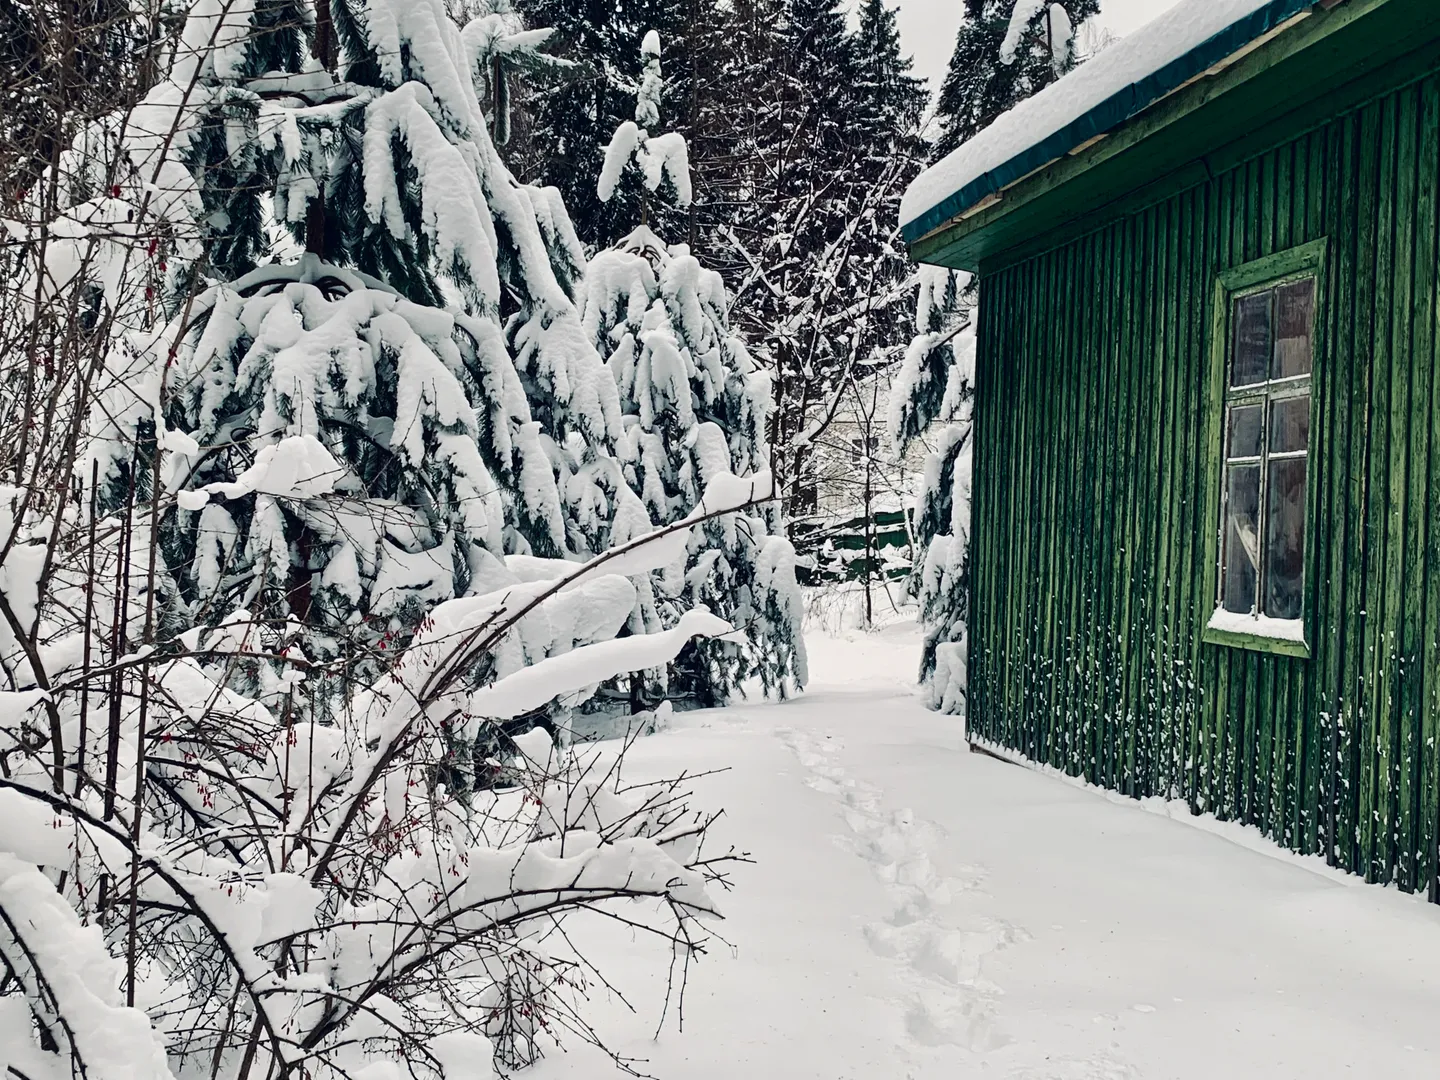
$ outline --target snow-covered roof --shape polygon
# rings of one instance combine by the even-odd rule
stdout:
[[[909,187],[899,209],[905,241],[915,241],[1009,185],[1115,127],[1321,0],[1182,0],[1179,4],[1020,104],[922,174]]]

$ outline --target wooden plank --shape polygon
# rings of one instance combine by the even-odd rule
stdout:
[[[1424,585],[1421,633],[1421,702],[1419,766],[1420,781],[1417,796],[1417,890],[1424,890],[1432,902],[1440,902],[1440,790],[1440,646],[1440,498],[1431,489],[1440,478],[1440,347],[1436,330],[1440,307],[1437,303],[1437,264],[1440,260],[1440,210],[1437,206],[1437,188],[1440,184],[1440,76],[1426,81],[1422,88],[1419,156],[1421,177],[1418,186],[1415,327],[1415,362],[1424,369],[1425,411],[1411,417],[1415,428],[1426,440],[1423,448],[1424,476],[1420,487],[1426,496],[1423,543],[1416,553]],[[1422,448],[1412,443],[1419,462]]]
[[[1103,635],[1108,624],[1103,594],[1109,577],[1104,571],[1104,517],[1108,492],[1108,445],[1110,440],[1114,397],[1113,380],[1109,376],[1113,340],[1117,334],[1116,299],[1120,289],[1120,226],[1104,233],[1105,253],[1097,268],[1106,284],[1097,309],[1099,328],[1093,359],[1096,390],[1093,411],[1090,459],[1086,462],[1091,476],[1091,496],[1087,511],[1087,574],[1089,579],[1086,645],[1086,704],[1090,715],[1091,738],[1085,775],[1090,781],[1103,784],[1107,777],[1106,744],[1109,723],[1105,714]]]
[[[1316,520],[1328,526],[1313,530],[1314,549],[1310,560],[1312,608],[1316,637],[1316,657],[1307,670],[1308,690],[1299,705],[1304,711],[1299,720],[1295,835],[1297,849],[1309,855],[1319,850],[1322,839],[1321,791],[1326,790],[1322,778],[1328,745],[1323,717],[1334,708],[1330,677],[1337,652],[1338,617],[1332,602],[1338,594],[1335,583],[1339,547],[1334,540],[1337,529],[1343,527],[1335,510],[1333,454],[1334,450],[1336,367],[1333,344],[1334,274],[1327,266],[1318,297],[1316,365],[1312,460],[1315,464]],[[1324,234],[1327,167],[1325,134],[1307,136],[1304,172],[1306,199],[1303,238],[1310,241]]]
[[[1355,409],[1356,392],[1364,389],[1364,361],[1356,353],[1355,320],[1358,230],[1358,212],[1355,206],[1358,118],[1351,118],[1335,131],[1330,216],[1337,242],[1334,257],[1334,325],[1335,391],[1334,520],[1340,534],[1336,544],[1336,662],[1333,672],[1334,712],[1330,720],[1327,762],[1327,859],[1341,868],[1353,867],[1356,784],[1353,762],[1354,731],[1358,715],[1360,612],[1362,531],[1358,519],[1363,481],[1360,471],[1364,448],[1363,410]]]
[[[1156,420],[1155,463],[1157,519],[1154,551],[1155,579],[1153,678],[1156,704],[1158,749],[1152,781],[1152,792],[1173,800],[1179,795],[1183,758],[1183,736],[1176,709],[1180,700],[1174,681],[1174,666],[1177,659],[1175,618],[1178,604],[1174,563],[1175,552],[1174,533],[1181,509],[1178,504],[1177,475],[1182,444],[1177,400],[1184,382],[1185,361],[1177,343],[1182,332],[1180,298],[1183,278],[1181,242],[1182,205],[1171,203],[1164,208],[1164,256],[1161,270],[1163,315],[1157,385],[1159,403]]]
[[[1352,751],[1358,712],[1360,613],[1361,570],[1362,532],[1357,517],[1364,480],[1360,473],[1364,442],[1363,410],[1355,409],[1355,394],[1364,387],[1364,362],[1356,351],[1354,326],[1357,282],[1358,211],[1355,206],[1358,118],[1352,117],[1335,129],[1332,149],[1328,222],[1337,241],[1332,259],[1334,339],[1331,351],[1336,369],[1335,394],[1333,475],[1336,540],[1335,663],[1333,673],[1334,712],[1330,718],[1326,759],[1327,859],[1345,869],[1353,865],[1355,780]]]
[[[1228,650],[1226,661],[1229,668],[1229,696],[1222,719],[1225,736],[1222,764],[1221,812],[1226,821],[1242,818],[1241,764],[1244,760],[1247,744],[1246,689],[1253,689],[1246,678],[1251,672],[1249,658],[1238,650]],[[1224,265],[1227,269],[1260,258],[1255,241],[1258,229],[1253,208],[1253,163],[1245,163],[1230,178],[1232,209],[1230,220],[1230,247]],[[1219,453],[1217,439],[1211,453]]]
[[[1113,674],[1117,728],[1116,752],[1118,775],[1117,789],[1133,797],[1137,795],[1137,759],[1140,704],[1133,679],[1137,669],[1134,614],[1136,566],[1135,553],[1139,541],[1138,508],[1139,441],[1145,424],[1142,405],[1148,396],[1145,382],[1148,314],[1154,290],[1149,278],[1153,255],[1150,246],[1152,225],[1149,213],[1134,217],[1130,248],[1133,253],[1125,296],[1127,332],[1121,351],[1122,378],[1126,390],[1121,399],[1121,413],[1116,430],[1119,437],[1119,497],[1115,505],[1121,528],[1116,544],[1115,593],[1116,613],[1111,622],[1116,632],[1116,668]]]
[[[1207,437],[1206,390],[1210,368],[1208,333],[1211,279],[1217,259],[1210,242],[1211,203],[1215,185],[1206,191],[1195,191],[1186,197],[1185,244],[1189,265],[1182,303],[1186,349],[1186,384],[1184,392],[1184,426],[1187,455],[1183,472],[1184,513],[1180,522],[1182,590],[1180,621],[1185,671],[1176,675],[1187,682],[1184,747],[1186,755],[1184,793],[1193,811],[1200,809],[1205,750],[1204,697],[1216,649],[1203,649],[1199,627],[1212,603],[1205,593],[1211,529],[1217,527],[1209,515],[1204,486],[1207,482],[1203,440]]]
[[[1095,279],[1098,286],[1092,310],[1095,331],[1090,337],[1087,357],[1089,398],[1086,416],[1086,502],[1081,511],[1080,524],[1083,531],[1083,614],[1081,619],[1080,700],[1085,719],[1084,737],[1079,748],[1080,774],[1091,780],[1098,779],[1103,741],[1103,724],[1100,714],[1100,665],[1098,649],[1101,577],[1099,571],[1103,473],[1100,464],[1104,440],[1109,436],[1104,361],[1111,328],[1110,309],[1115,290],[1116,239],[1117,229],[1111,227],[1098,236]]]
[[[1040,731],[1044,721],[1039,707],[1047,660],[1039,648],[1041,592],[1039,554],[1054,513],[1046,498],[1046,481],[1050,470],[1049,455],[1052,444],[1053,418],[1050,407],[1054,394],[1054,368],[1057,361],[1057,323],[1064,317],[1058,292],[1058,259],[1055,252],[1043,259],[1030,279],[1032,288],[1029,299],[1037,315],[1033,345],[1036,362],[1031,368],[1030,384],[1024,402],[1026,411],[1029,467],[1027,479],[1031,501],[1031,526],[1025,531],[1023,652],[1025,659],[1024,712],[1025,731],[1022,746],[1027,757],[1037,759]]]
[[[1042,760],[1055,767],[1064,768],[1064,755],[1060,738],[1073,720],[1068,714],[1068,677],[1069,649],[1066,639],[1070,624],[1071,597],[1076,588],[1068,534],[1073,505],[1070,486],[1063,481],[1075,459],[1078,389],[1081,376],[1081,329],[1085,321],[1072,314],[1084,308],[1079,285],[1088,268],[1077,245],[1064,248],[1062,274],[1066,292],[1061,306],[1071,316],[1063,320],[1063,333],[1054,369],[1061,393],[1054,395],[1060,415],[1054,438],[1047,499],[1052,514],[1047,540],[1046,563],[1042,579],[1052,584],[1045,592],[1046,604],[1044,647],[1051,663],[1045,703],[1048,719]]]
[[[1419,498],[1412,469],[1412,397],[1416,381],[1412,339],[1416,209],[1416,157],[1418,150],[1417,91],[1412,87],[1397,95],[1395,180],[1392,199],[1394,263],[1389,320],[1393,365],[1389,420],[1390,454],[1385,601],[1388,650],[1386,658],[1390,732],[1385,748],[1389,756],[1389,827],[1385,832],[1384,880],[1393,880],[1406,892],[1414,889],[1414,791],[1415,729],[1411,721],[1417,704],[1414,674],[1418,667],[1416,632],[1420,609],[1417,592],[1405,584],[1414,567],[1408,555],[1419,548],[1414,509]]]
[[[1362,238],[1368,233],[1374,245],[1374,271],[1363,280],[1372,382],[1368,399],[1370,434],[1367,459],[1369,487],[1365,517],[1367,544],[1365,613],[1366,617],[1366,723],[1362,729],[1361,844],[1367,881],[1385,880],[1384,852],[1388,820],[1388,762],[1385,755],[1391,729],[1386,658],[1389,650],[1385,603],[1385,571],[1389,517],[1389,404],[1391,365],[1388,312],[1391,302],[1394,238],[1388,220],[1394,171],[1393,104],[1392,98],[1362,113],[1362,131],[1367,131],[1371,152],[1365,155],[1359,202],[1362,208]]]
[[[999,367],[994,345],[999,332],[990,313],[992,284],[982,281],[979,287],[977,346],[972,431],[971,586],[967,619],[967,728],[987,734],[991,705],[989,692],[990,666],[987,657],[990,634],[990,602],[994,560],[993,546],[997,530],[991,524],[993,513],[991,494],[992,456],[996,451],[995,440],[989,436],[990,418],[996,414],[988,389]]]

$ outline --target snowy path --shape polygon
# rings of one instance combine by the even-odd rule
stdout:
[[[677,731],[640,741],[633,760],[638,771],[660,775],[717,764],[733,768],[701,785],[703,801],[728,808],[724,836],[754,852],[757,865],[740,869],[721,930],[735,949],[716,948],[693,972],[682,1035],[670,1028],[651,1042],[662,987],[648,972],[662,961],[651,944],[599,929],[590,938],[593,958],[626,990],[638,1016],[611,1001],[599,1022],[622,1052],[648,1060],[641,1070],[671,1080],[859,1080],[995,1077],[1001,1080],[1272,1080],[1437,1075],[1440,1066],[1440,908],[1334,876],[1030,771],[966,752],[956,722],[923,710],[907,684],[917,645],[912,630],[874,636],[812,640],[815,685],[803,699],[780,706],[747,706],[684,717]],[[605,1075],[594,1056],[579,1052],[552,1058],[532,1075],[557,1080]]]

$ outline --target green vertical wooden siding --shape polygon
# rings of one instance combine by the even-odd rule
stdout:
[[[982,276],[973,513],[970,724],[976,734],[1124,794],[1186,799],[1195,810],[1255,825],[1275,840],[1375,880],[1436,894],[1440,798],[1440,419],[1437,353],[1437,191],[1440,187],[1440,76],[1433,75],[1184,192],[1039,257]],[[1226,269],[1324,237],[1328,243],[1317,313],[1307,552],[1310,659],[1286,658],[1204,643],[1200,634],[1215,602],[1205,583],[1218,527],[1217,492],[1209,490],[1211,313],[1216,279]]]

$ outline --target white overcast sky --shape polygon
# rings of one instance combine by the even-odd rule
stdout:
[[[904,46],[914,57],[916,74],[927,77],[931,81],[932,93],[936,89],[948,63],[964,7],[964,0],[891,0],[896,9]],[[1178,0],[1101,0],[1101,16],[1106,26],[1122,37],[1172,6]]]

